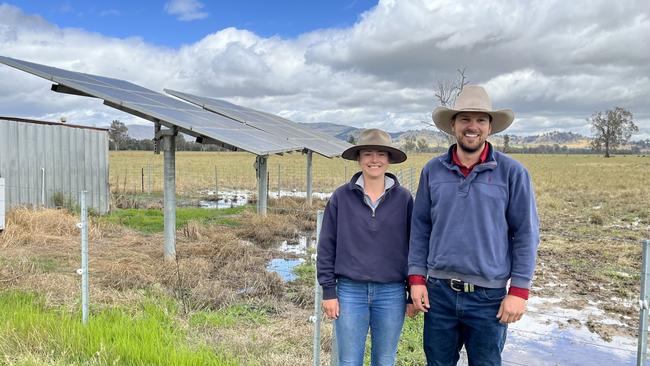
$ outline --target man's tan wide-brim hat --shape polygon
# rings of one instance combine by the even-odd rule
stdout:
[[[370,150],[388,151],[390,155],[389,163],[399,163],[404,162],[407,158],[406,154],[402,151],[396,148],[391,145],[391,138],[389,134],[379,129],[367,129],[362,131],[357,142],[357,145],[351,147],[345,150],[342,154],[342,158],[349,160],[358,160],[359,151],[363,149]]]
[[[514,112],[510,109],[492,110],[492,104],[490,98],[484,88],[480,86],[470,85],[466,85],[458,96],[453,108],[442,107],[437,107],[432,114],[432,118],[436,126],[445,133],[452,135],[451,120],[454,115],[461,112],[481,112],[489,114],[492,118],[491,125],[491,134],[495,134],[503,131],[511,125],[514,119]]]

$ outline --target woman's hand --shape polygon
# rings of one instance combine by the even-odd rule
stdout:
[[[331,299],[327,300],[323,300],[322,302],[322,306],[326,315],[329,319],[337,319],[339,315],[339,304],[338,299]]]

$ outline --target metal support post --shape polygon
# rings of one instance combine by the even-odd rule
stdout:
[[[314,284],[314,314],[311,319],[314,323],[313,346],[313,366],[320,366],[321,336],[321,319],[322,313],[321,309],[322,295],[322,290],[317,278],[317,271],[315,271]],[[316,241],[315,247],[317,250],[323,218],[323,210],[317,210]],[[316,267],[317,256],[316,252],[311,256]]]
[[[308,207],[311,207],[312,203],[312,192],[313,170],[313,166],[312,162],[313,158],[313,153],[311,150],[307,152],[307,167],[306,178],[307,182],[306,187],[306,203]]]
[[[266,215],[267,211],[268,191],[268,155],[262,156],[257,156],[256,161],[257,174],[258,182],[258,202],[257,207],[259,215]]]
[[[82,191],[80,195],[81,217],[81,221],[80,225],[81,231],[81,269],[77,272],[81,275],[82,305],[82,324],[86,326],[88,322],[89,306],[89,291],[88,268],[88,216],[86,202],[86,191]]]
[[[176,200],[175,193],[176,189],[175,180],[175,155],[176,149],[175,138],[178,130],[174,127],[170,129],[161,131],[164,153],[164,231],[165,235],[164,252],[164,259],[168,261],[175,260],[176,256],[175,244],[176,234]]]
[[[643,264],[641,276],[641,285],[640,298],[639,302],[640,306],[639,334],[636,366],[641,366],[646,365],[648,336],[648,318],[649,306],[648,302],[649,298],[648,288],[650,285],[648,278],[650,274],[650,240],[645,240],[643,247]]]

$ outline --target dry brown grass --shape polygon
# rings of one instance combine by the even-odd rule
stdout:
[[[283,215],[271,213],[265,216],[260,216],[246,211],[241,217],[242,225],[238,231],[238,235],[243,238],[251,241],[259,245],[264,248],[269,248],[278,244],[281,240],[295,238],[299,232],[299,228],[295,217],[291,215]]]
[[[282,197],[278,199],[269,200],[269,212],[276,214],[294,217],[293,221],[297,224],[300,231],[307,232],[313,232],[316,228],[316,214],[317,210],[324,210],[327,200],[313,199],[311,206],[307,206],[304,198],[286,197]]]
[[[52,209],[36,210],[25,208],[18,208],[9,212],[6,218],[6,227],[0,238],[0,248],[6,248],[16,246],[30,245],[37,243],[44,247],[53,244],[57,244],[65,241],[74,236],[78,236],[80,231],[76,226],[80,218],[71,215],[65,210]],[[96,239],[103,237],[103,229],[108,228],[104,225],[101,225],[95,220],[91,218],[89,228],[89,238]]]
[[[265,266],[272,254],[259,245],[241,239],[240,230],[214,225],[208,226],[192,221],[177,233],[177,262],[165,262],[162,255],[163,237],[159,234],[146,236],[122,227],[91,221],[90,230],[89,266],[91,279],[91,292],[94,304],[110,305],[115,301],[121,303],[137,297],[149,289],[157,287],[183,301],[188,309],[219,308],[250,298],[266,300],[283,298],[284,286],[278,274],[265,272]],[[16,209],[9,214],[6,229],[0,236],[2,255],[0,259],[0,288],[19,288],[33,290],[46,295],[48,302],[58,304],[74,304],[79,291],[79,279],[74,272],[79,266],[80,250],[80,232],[75,226],[79,218],[63,210],[38,210]],[[262,246],[269,246],[287,233],[295,234],[295,225],[290,225],[288,220],[278,229],[272,229],[272,220],[285,220],[280,216],[264,219],[249,214],[243,219],[248,224],[268,228],[268,236],[260,235]],[[249,240],[256,241],[258,237],[245,236]]]

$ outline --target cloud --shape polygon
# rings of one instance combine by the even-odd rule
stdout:
[[[219,98],[278,114],[298,122],[332,122],[358,127],[377,127],[392,131],[427,127],[420,121],[430,121],[431,110],[437,105],[433,88],[437,81],[455,77],[456,69],[465,67],[469,82],[486,86],[496,108],[512,108],[517,116],[512,133],[531,134],[558,130],[589,135],[591,131],[585,120],[594,112],[620,106],[631,110],[641,132],[636,138],[650,138],[650,54],[650,4],[646,1],[542,1],[460,2],[453,0],[391,1],[387,0],[361,15],[357,23],[346,29],[323,29],[300,35],[296,38],[262,37],[246,29],[229,28],[218,30],[195,42],[173,49],[149,44],[137,38],[117,39],[77,29],[61,28],[11,5],[0,5],[0,54],[69,69],[125,79],[157,91],[167,88]],[[129,122],[139,119],[103,106],[97,100],[51,93],[48,82],[0,65],[0,80],[12,80],[0,84],[0,103],[5,113],[31,117],[66,115],[86,120],[69,122],[105,124],[116,118]],[[102,111],[89,115],[88,110]]]
[[[189,21],[201,19],[206,18],[209,14],[200,10],[204,8],[204,4],[199,1],[195,0],[172,0],[167,2],[164,6],[164,10],[169,14],[177,16],[179,20],[184,21]]]

